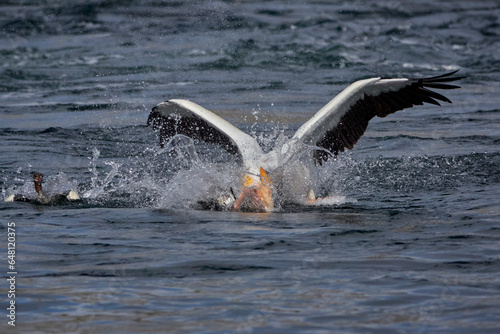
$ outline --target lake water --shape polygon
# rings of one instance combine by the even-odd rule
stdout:
[[[8,284],[2,284],[2,333],[498,333],[500,320],[500,4],[496,1],[424,1],[420,2],[332,1],[10,1],[0,5],[0,197],[1,270],[7,278],[7,224],[16,223],[16,328],[8,325]],[[347,85],[365,77],[427,77],[457,69],[465,76],[460,89],[444,92],[454,104],[417,107],[372,122],[354,150],[342,154],[317,169],[316,187],[332,198],[330,205],[308,207],[290,206],[269,214],[201,211],[195,205],[214,182],[229,182],[236,170],[229,157],[213,146],[196,144],[199,159],[195,164],[183,155],[160,151],[157,135],[145,125],[150,109],[159,102],[173,98],[189,99],[215,112],[257,137],[264,147],[271,147],[281,133],[288,136]],[[45,173],[47,191],[77,189],[85,199],[80,203],[46,206],[2,200],[13,192],[33,195],[32,172]]]

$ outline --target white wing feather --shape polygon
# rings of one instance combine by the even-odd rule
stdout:
[[[213,129],[230,139],[238,149],[243,159],[243,163],[246,169],[252,172],[258,173],[258,166],[254,166],[257,157],[262,156],[263,152],[256,140],[219,116],[195,103],[187,100],[179,99],[174,99],[158,104],[155,108],[160,115],[166,119],[169,117],[178,117],[182,120],[184,118],[196,118],[204,121]],[[198,131],[204,131],[204,129],[195,129]]]
[[[355,103],[363,99],[365,95],[377,96],[381,93],[396,91],[410,84],[409,79],[390,79],[372,78],[355,82],[346,88],[327,104],[323,107],[310,119],[299,128],[293,137],[304,143],[312,145],[326,134],[326,132],[336,126]]]

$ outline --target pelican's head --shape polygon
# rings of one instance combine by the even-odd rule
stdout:
[[[250,174],[244,174],[242,182],[242,190],[233,207],[233,211],[244,211],[265,212],[269,212],[273,210],[273,194],[272,183],[270,177],[265,170],[261,166],[260,171],[260,175]]]

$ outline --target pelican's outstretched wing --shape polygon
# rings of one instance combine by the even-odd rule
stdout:
[[[429,78],[413,79],[404,78],[398,79],[390,79],[374,78],[358,81],[350,85],[314,115],[311,119],[301,126],[295,134],[294,138],[306,144],[321,147],[337,155],[339,151],[343,152],[345,148],[352,149],[354,145],[364,133],[370,120],[375,116],[384,117],[399,110],[423,104],[423,102],[440,105],[437,100],[451,103],[450,99],[427,88],[444,89],[453,89],[461,87],[444,83],[461,79],[465,77],[449,77],[458,71],[454,71],[449,73]],[[329,152],[317,149],[314,154],[315,161],[320,164],[329,158]]]
[[[247,165],[254,157],[262,154],[262,150],[255,139],[237,128],[225,120],[208,110],[192,102],[185,100],[176,99],[163,102],[154,107],[148,118],[147,125],[152,125],[154,130],[160,130],[160,144],[162,145],[176,135],[181,134],[197,140],[217,144],[232,154],[240,154]]]

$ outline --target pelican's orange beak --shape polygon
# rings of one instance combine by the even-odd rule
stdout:
[[[241,193],[235,202],[233,207],[233,211],[243,211],[266,212],[273,211],[272,182],[270,177],[265,170],[261,166],[260,171],[260,178],[254,175],[246,174],[243,178],[242,192]]]

